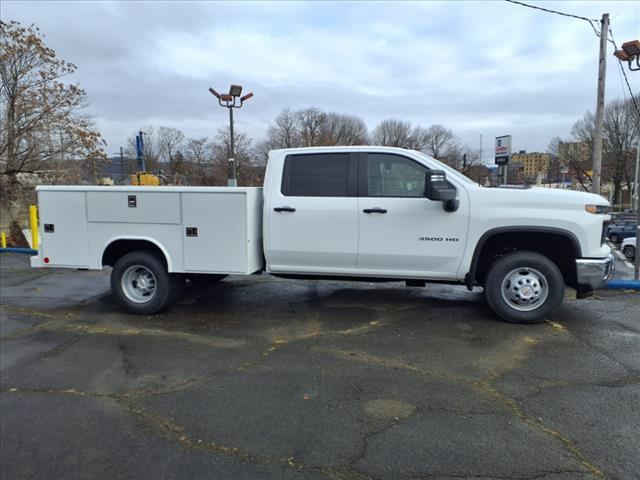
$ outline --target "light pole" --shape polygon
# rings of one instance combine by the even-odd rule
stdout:
[[[242,91],[242,86],[238,85],[231,85],[228,94],[220,94],[212,88],[209,88],[209,92],[217,98],[220,106],[228,108],[229,112],[230,134],[230,146],[228,181],[228,186],[236,188],[237,184],[235,158],[234,126],[233,117],[233,108],[241,108],[244,102],[252,97],[254,93],[249,93],[241,97]]]
[[[634,182],[634,205],[637,222],[636,231],[635,259],[634,268],[634,280],[640,280],[640,222],[639,193],[639,187],[640,153],[640,139],[637,139],[636,152],[635,177]],[[614,55],[621,61],[627,61],[630,71],[640,71],[640,40],[634,40],[623,43],[621,49],[614,52]],[[636,102],[629,86],[630,93],[632,96],[631,100],[640,116]],[[637,68],[633,67],[634,59]]]

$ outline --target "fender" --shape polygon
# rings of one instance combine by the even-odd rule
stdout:
[[[131,236],[117,236],[112,238],[106,242],[101,250],[97,263],[102,269],[102,258],[107,248],[113,243],[120,240],[147,241],[153,244],[160,249],[165,257],[167,264],[167,268],[168,272],[173,272],[173,264],[170,256],[166,248],[160,243],[156,240],[146,236]]]
[[[506,227],[498,227],[488,230],[481,236],[476,245],[472,259],[469,271],[465,276],[465,284],[470,292],[476,283],[476,276],[477,266],[480,254],[487,240],[493,236],[498,234],[526,232],[541,233],[547,233],[559,235],[566,237],[571,241],[578,259],[582,256],[580,243],[575,235],[570,231],[554,227],[532,226],[510,226]]]

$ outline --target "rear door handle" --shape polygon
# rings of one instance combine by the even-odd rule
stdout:
[[[368,208],[363,210],[364,213],[369,213],[367,214],[374,213],[378,213],[383,214],[387,213],[387,210],[386,209],[375,207],[377,208]]]
[[[296,210],[295,208],[287,206],[283,206],[285,207],[275,207],[274,210],[276,212],[295,212]]]

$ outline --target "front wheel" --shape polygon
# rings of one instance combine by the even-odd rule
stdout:
[[[131,313],[147,315],[157,313],[169,305],[177,296],[184,281],[180,276],[169,274],[162,260],[155,254],[145,251],[135,251],[121,257],[115,264],[111,274],[111,287],[114,295],[122,306]]]
[[[508,322],[517,323],[539,323],[558,308],[563,300],[565,287],[562,275],[557,266],[545,256],[534,252],[523,251],[509,254],[499,258],[491,266],[485,281],[485,293],[489,306],[499,317]]]
[[[619,242],[619,238],[617,234],[611,234],[609,238],[612,243],[614,243],[614,244]]]
[[[635,247],[632,245],[628,245],[624,247],[623,252],[626,258],[631,259],[635,258]]]

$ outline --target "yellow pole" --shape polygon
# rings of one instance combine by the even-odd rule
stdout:
[[[2,248],[7,248],[6,235],[4,231],[3,230],[0,234],[0,243]]]
[[[38,250],[39,245],[38,230],[37,205],[31,205],[29,210],[30,216],[30,224],[32,240],[32,247],[34,250]]]

